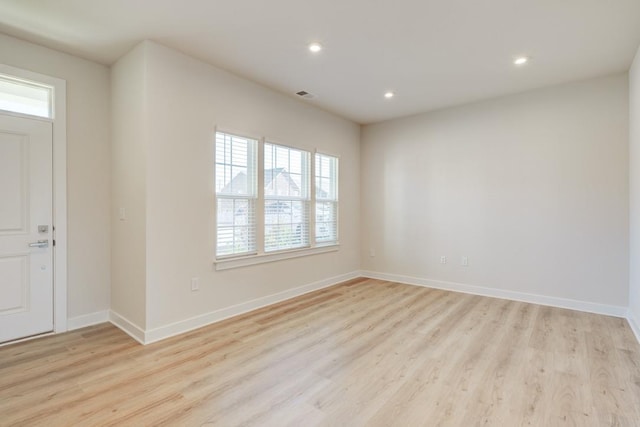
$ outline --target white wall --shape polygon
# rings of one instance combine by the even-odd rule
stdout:
[[[146,51],[143,43],[114,63],[111,70],[112,104],[112,154],[111,158],[112,182],[111,205],[112,231],[111,264],[112,272],[111,295],[111,310],[142,330],[146,327],[146,216],[148,133]],[[121,219],[120,209],[124,209],[124,218]]]
[[[112,78],[107,67],[0,34],[1,63],[67,80],[68,103],[69,317],[74,318],[109,309],[111,273],[113,277],[113,310],[145,329],[152,329],[327,278],[355,271],[362,265],[366,270],[619,306],[630,305],[636,319],[640,319],[640,126],[640,52],[629,74],[629,93],[625,75],[580,82],[363,127],[362,145],[357,125],[153,43],[144,42],[114,66]],[[266,136],[277,142],[339,154],[341,159],[341,251],[333,253],[219,272],[213,269],[212,130],[214,126]],[[630,208],[628,194],[627,132],[630,128]],[[189,278],[201,277],[201,292],[189,291]],[[127,221],[117,219],[119,207],[127,208]],[[112,151],[110,145],[110,114],[114,114]],[[469,267],[458,265],[462,255],[469,257]],[[441,254],[450,257],[446,265],[438,264]],[[630,124],[626,99],[630,92]],[[110,109],[110,85],[114,104]],[[632,217],[629,243],[629,211]]]
[[[623,74],[563,85],[431,113],[365,126],[362,141],[362,265],[365,270],[483,287],[499,291],[533,294],[621,307],[628,304],[628,149],[627,74]],[[462,256],[468,256],[469,267],[460,266]],[[439,263],[442,254],[449,258],[444,266]]]
[[[148,117],[148,149],[146,155],[146,329],[151,330],[318,281],[359,270],[359,217],[359,148],[360,126],[317,109],[301,101],[289,98],[155,43],[147,42],[138,48],[144,51],[146,72],[144,114],[135,113],[135,117]],[[215,271],[213,154],[215,125],[227,130],[271,137],[273,141],[310,150],[317,149],[340,156],[340,251],[224,271]],[[190,292],[190,277],[200,277],[200,292]],[[120,156],[114,156],[114,162],[124,161]],[[114,176],[120,166],[114,164]],[[130,98],[139,98],[137,91]]]
[[[629,72],[629,83],[630,133],[629,137],[630,145],[630,259],[630,280],[629,301],[630,311],[635,323],[636,333],[640,334],[640,48],[639,48],[632,66]]]
[[[68,318],[74,318],[106,310],[109,306],[110,268],[109,156],[109,98],[109,69],[101,65],[4,35],[0,33],[0,63],[67,80],[67,157],[68,247]]]

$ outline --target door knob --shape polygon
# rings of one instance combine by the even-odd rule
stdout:
[[[49,241],[47,240],[39,240],[36,242],[29,243],[29,247],[46,248],[49,246]]]

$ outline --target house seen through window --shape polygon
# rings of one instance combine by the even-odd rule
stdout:
[[[268,143],[264,143],[264,175],[265,199],[264,203],[265,221],[265,252],[305,247],[309,246],[309,152]]]
[[[217,256],[244,255],[256,253],[256,205],[258,193],[257,188],[257,140],[217,132],[216,137],[216,151],[215,174],[217,205]]]

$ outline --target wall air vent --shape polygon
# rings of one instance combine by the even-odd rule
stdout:
[[[315,97],[315,95],[305,91],[296,92],[297,95],[306,99],[314,99]]]

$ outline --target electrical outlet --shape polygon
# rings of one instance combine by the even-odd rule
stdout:
[[[120,207],[122,208],[119,208],[119,220],[122,221],[126,220],[126,209],[124,207]]]
[[[375,250],[374,248],[370,248],[369,252],[369,256],[371,257],[375,257],[376,255]]]
[[[442,264],[446,264],[447,262],[447,257],[445,256],[441,256],[440,259],[440,263]]]
[[[191,291],[198,291],[199,289],[199,279],[198,277],[194,277],[192,278],[191,279]]]
[[[461,259],[461,265],[464,266],[468,266],[468,258],[467,256],[463,256]]]

